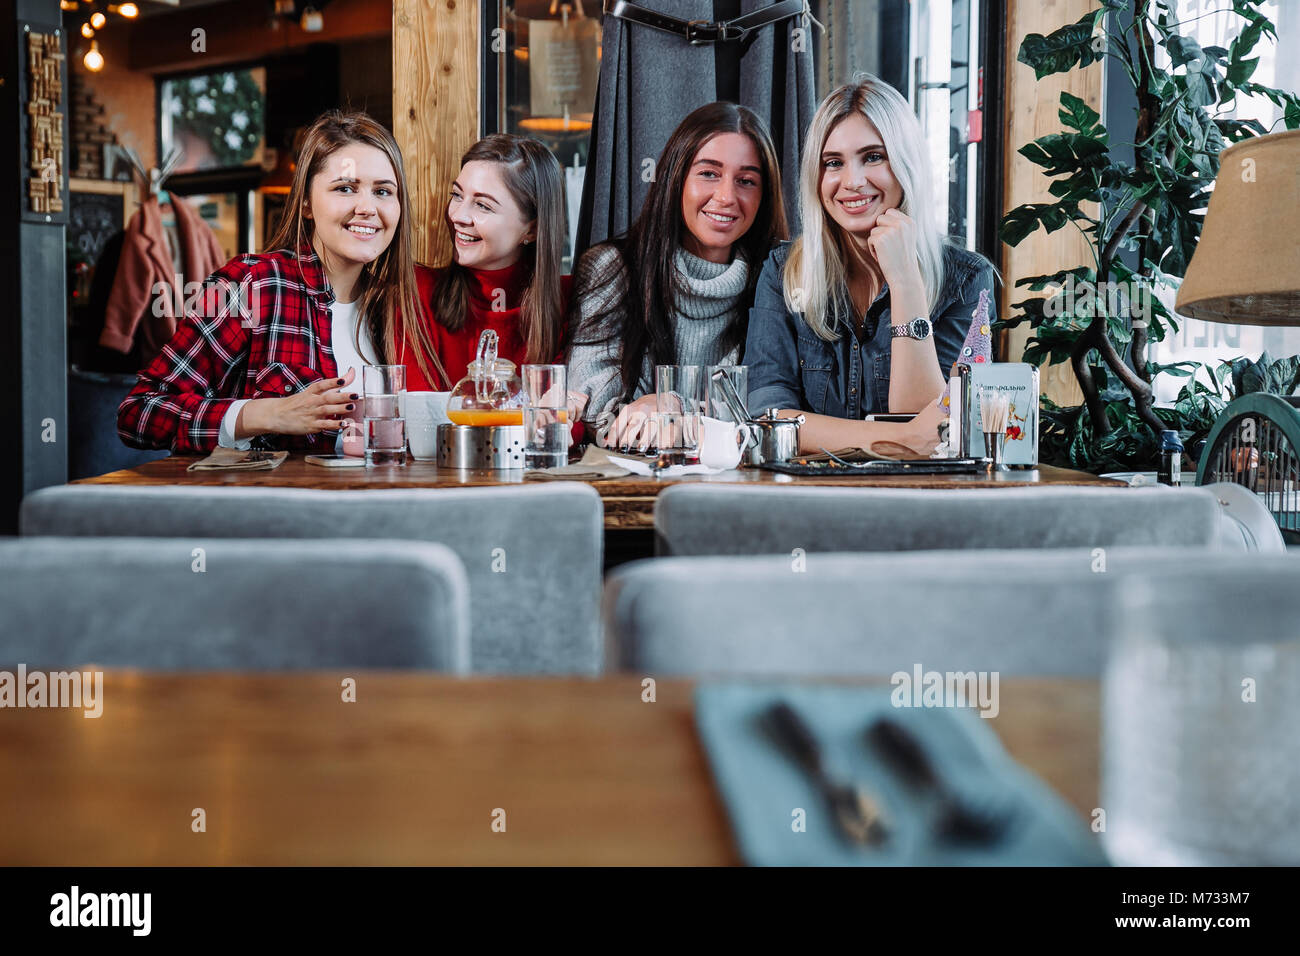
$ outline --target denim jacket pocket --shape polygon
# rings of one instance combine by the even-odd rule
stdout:
[[[835,365],[833,356],[820,340],[811,341],[800,334],[798,342],[799,369],[806,410],[821,414],[826,414],[826,398]]]
[[[890,360],[892,356],[885,354],[873,356],[873,371],[871,385],[874,391],[877,408],[884,410],[889,410]]]

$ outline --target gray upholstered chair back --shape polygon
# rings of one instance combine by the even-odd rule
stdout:
[[[796,548],[808,552],[913,551],[917,550],[1155,546],[1210,546],[1221,540],[1223,514],[1214,495],[1201,489],[1050,487],[954,490],[909,490],[889,488],[769,487],[683,483],[664,489],[655,503],[656,549],[662,555],[791,554]]]
[[[604,515],[598,494],[588,486],[570,482],[508,487],[334,491],[281,488],[126,487],[77,485],[46,489],[29,495],[23,502],[19,524],[23,534],[297,538],[312,537],[402,539],[442,543],[454,551],[464,564],[470,585],[471,663],[475,673],[597,673],[601,667],[599,616]],[[370,573],[359,569],[357,586],[367,585]]]
[[[184,540],[49,537],[0,539],[0,666],[24,663],[30,668],[69,668],[88,664],[161,670],[264,670],[417,668],[467,674],[469,661],[468,586],[460,560],[444,546],[409,542],[217,540],[197,537]]]
[[[622,566],[610,574],[603,608],[609,668],[647,675],[882,676],[902,671],[996,671],[1002,674],[1096,677],[1101,673],[1110,634],[1114,631],[1115,587],[1126,578],[1148,574],[1175,593],[1181,571],[1208,559],[1289,561],[1300,570],[1300,560],[1192,550],[1100,549],[920,552],[901,554],[812,554],[796,556],[658,558]],[[1212,600],[1231,601],[1227,592],[1211,589]]]

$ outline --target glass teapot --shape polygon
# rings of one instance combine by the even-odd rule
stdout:
[[[452,388],[447,408],[447,417],[456,425],[498,426],[523,424],[523,398],[521,382],[514,363],[497,357],[498,334],[489,328],[480,335],[476,359],[468,363],[467,374]]]

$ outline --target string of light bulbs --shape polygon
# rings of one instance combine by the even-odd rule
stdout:
[[[60,0],[60,9],[67,12],[80,10],[89,6],[91,10],[89,17],[81,25],[80,32],[83,37],[92,41],[90,48],[83,57],[83,64],[90,72],[99,72],[104,67],[104,58],[98,47],[98,41],[94,39],[96,32],[104,27],[108,20],[107,14],[116,14],[131,21],[139,16],[139,9],[137,4],[128,0],[122,3],[82,3],[77,0]]]

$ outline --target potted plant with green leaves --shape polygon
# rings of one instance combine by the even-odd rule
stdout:
[[[1030,34],[1021,43],[1018,58],[1040,78],[1108,60],[1132,87],[1136,102],[1136,132],[1133,143],[1114,142],[1100,115],[1077,96],[1062,92],[1058,109],[1063,131],[1040,137],[1017,151],[1051,178],[1051,202],[1020,205],[1006,214],[1000,225],[1001,239],[1013,247],[1037,230],[1077,229],[1087,240],[1089,260],[1014,283],[1038,294],[1013,303],[1011,317],[996,324],[1001,329],[1028,323],[1032,330],[1022,360],[1039,365],[1069,363],[1083,395],[1083,405],[1065,409],[1043,398],[1040,457],[1047,462],[1096,471],[1150,468],[1156,460],[1160,430],[1178,429],[1189,449],[1207,434],[1235,382],[1228,362],[1213,369],[1194,362],[1154,363],[1147,356],[1148,345],[1178,330],[1177,321],[1157,293],[1176,290],[1196,247],[1222,149],[1236,142],[1269,132],[1258,121],[1230,116],[1236,97],[1264,96],[1281,109],[1287,129],[1300,128],[1300,97],[1251,80],[1260,58],[1252,55],[1261,42],[1277,42],[1276,28],[1261,10],[1265,0],[1225,0],[1242,27],[1227,48],[1201,45],[1182,33],[1170,0],[1099,0],[1097,9],[1048,35]],[[1173,406],[1156,407],[1151,382],[1160,373],[1186,378]],[[1255,376],[1263,384],[1288,377],[1280,374]]]

